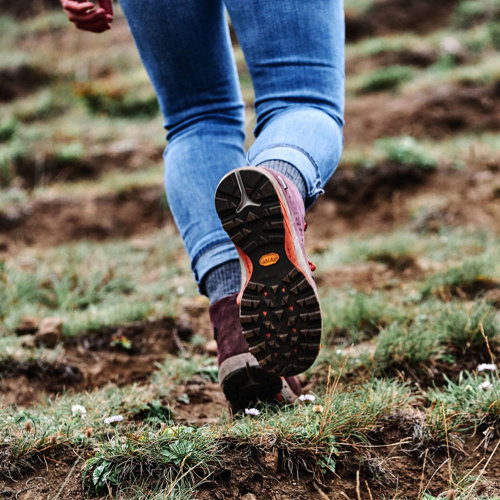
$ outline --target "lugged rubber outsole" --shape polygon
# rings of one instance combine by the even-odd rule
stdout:
[[[315,291],[307,279],[303,271],[290,260],[285,251],[285,214],[277,191],[270,179],[270,174],[258,168],[242,168],[230,173],[223,178],[217,189],[215,201],[216,209],[224,228],[240,253],[251,261],[252,270],[242,294],[240,306],[240,319],[244,336],[248,343],[250,351],[265,370],[279,376],[300,374],[310,367],[316,358],[320,348],[321,332],[321,316],[319,303]]]

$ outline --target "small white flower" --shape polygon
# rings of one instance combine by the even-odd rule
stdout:
[[[104,418],[104,422],[107,424],[110,424],[116,422],[122,421],[125,418],[121,415],[115,415],[108,417]]]
[[[440,42],[440,47],[443,52],[455,55],[459,54],[462,50],[462,47],[460,43],[456,38],[452,37],[446,37]]]
[[[336,352],[337,355],[341,355],[342,354],[342,350],[341,349],[337,349]]]
[[[87,413],[85,407],[81,406],[83,405],[76,404],[74,405],[72,405],[72,415],[74,416],[78,414],[82,417],[80,418],[85,418]]]
[[[492,386],[491,382],[487,381],[484,381],[477,387],[481,390],[485,390],[491,388]]]
[[[300,395],[298,399],[301,401],[315,401],[315,396],[311,394],[306,394],[304,395]]]
[[[246,408],[245,410],[245,414],[248,415],[257,416],[261,413],[260,412],[258,409],[254,408]]]
[[[478,372],[484,371],[488,370],[493,371],[497,370],[497,366],[494,364],[483,363],[477,366],[479,367],[477,368]]]

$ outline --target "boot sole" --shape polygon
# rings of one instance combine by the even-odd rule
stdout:
[[[246,408],[255,407],[259,402],[278,403],[277,396],[281,392],[282,386],[281,378],[271,374],[261,367],[257,365],[251,366],[248,365],[233,372],[227,376],[222,385],[223,392],[231,407],[231,411],[235,414],[242,411]]]
[[[321,332],[321,317],[319,301],[304,272],[290,260],[285,250],[286,212],[269,174],[258,168],[242,168],[230,173],[223,178],[217,189],[215,201],[216,209],[223,226],[239,252],[241,260],[251,262],[251,270],[246,265],[247,280],[241,295],[240,308],[240,319],[244,336],[248,343],[250,351],[265,370],[279,376],[296,375],[308,369],[317,357],[320,348]]]

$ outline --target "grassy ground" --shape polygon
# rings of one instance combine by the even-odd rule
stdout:
[[[205,299],[199,297],[162,191],[161,153],[164,139],[157,104],[119,9],[114,29],[101,37],[72,30],[62,12],[48,10],[21,21],[6,11],[0,18],[0,344],[0,491],[4,498],[224,498],[323,499],[327,498],[500,499],[500,382],[497,359],[500,354],[500,211],[498,73],[499,1],[451,0],[433,7],[423,0],[408,4],[394,0],[347,0],[347,75],[346,146],[341,165],[308,217],[307,245],[317,268],[324,320],[323,348],[315,365],[301,376],[307,398],[286,408],[263,406],[245,417],[230,419],[219,386]],[[254,121],[253,92],[240,47],[234,47],[245,101],[250,145]],[[46,318],[58,319],[62,334],[56,343],[41,341],[36,332]]]

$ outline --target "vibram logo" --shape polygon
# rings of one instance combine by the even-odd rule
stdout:
[[[262,255],[259,260],[259,264],[262,266],[268,266],[273,265],[278,261],[280,257],[279,254],[275,253],[276,252],[273,252]]]

